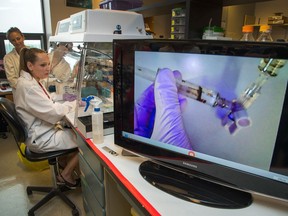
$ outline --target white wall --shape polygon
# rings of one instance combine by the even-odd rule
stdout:
[[[224,29],[226,29],[225,34],[225,36],[230,37],[236,40],[240,39],[242,34],[242,27],[244,23],[245,14],[246,15],[253,16],[255,13],[255,4],[243,4],[245,5],[234,6],[224,7],[223,9],[222,24],[223,26],[223,21],[225,24]]]
[[[260,19],[260,23],[258,24],[266,24],[268,16],[270,16],[274,15],[275,12],[282,12],[283,14],[284,15],[288,17],[288,0],[275,0],[273,1],[264,2],[260,3],[256,3],[255,12],[256,20]]]

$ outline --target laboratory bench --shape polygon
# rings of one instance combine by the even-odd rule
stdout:
[[[288,216],[288,202],[278,200],[260,195],[253,194],[253,202],[249,207],[238,209],[225,209],[208,207],[183,200],[170,195],[156,188],[146,181],[140,174],[138,170],[140,164],[147,159],[129,154],[122,154],[123,150],[122,148],[114,144],[114,135],[108,135],[104,137],[104,143],[95,145],[91,139],[86,139],[76,127],[73,127],[77,135],[77,143],[79,147],[79,155],[84,207],[87,216],[98,215],[120,216],[135,215],[154,215],[177,216],[195,215],[232,216],[252,216],[256,215],[267,216],[275,215],[280,216]],[[68,122],[75,122],[70,120],[75,115],[71,114],[67,116]]]

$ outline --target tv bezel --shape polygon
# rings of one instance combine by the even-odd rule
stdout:
[[[253,42],[227,41],[205,40],[187,40],[153,39],[122,39],[113,41],[114,81],[114,140],[115,144],[130,152],[145,158],[154,162],[189,174],[212,182],[230,187],[242,191],[259,194],[283,200],[288,202],[288,184],[240,170],[208,161],[185,155],[165,149],[143,143],[127,138],[122,135],[123,129],[123,123],[128,120],[123,117],[123,113],[127,114],[128,110],[123,108],[123,93],[124,95],[123,82],[124,78],[122,73],[123,65],[123,61],[127,61],[125,66],[129,66],[129,73],[133,74],[134,68],[134,51],[147,51],[146,47],[157,49],[161,47],[176,46],[175,52],[191,53],[195,52],[185,48],[190,47],[198,47],[212,51],[216,48],[220,52],[213,55],[227,55],[240,56],[249,55],[249,57],[269,58],[288,59],[288,44],[277,42],[273,43]]]

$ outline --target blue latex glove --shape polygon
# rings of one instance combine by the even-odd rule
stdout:
[[[155,108],[154,91],[154,84],[151,84],[141,95],[140,97],[135,104],[134,111],[134,133],[138,135],[143,136],[147,138],[150,138],[153,130],[155,116],[156,106]]]
[[[141,135],[147,137],[166,143],[180,147],[192,150],[192,146],[186,133],[182,118],[182,113],[187,103],[187,99],[177,93],[176,79],[182,80],[181,73],[178,71],[172,71],[169,69],[160,69],[157,74],[154,84],[148,87],[142,94],[135,106],[135,134]]]
[[[77,99],[77,95],[68,93],[64,93],[63,96],[63,100],[66,101],[73,101]]]

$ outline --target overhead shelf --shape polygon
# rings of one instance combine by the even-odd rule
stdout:
[[[145,19],[146,18],[155,17],[161,15],[171,15],[172,9],[177,8],[186,8],[185,29],[185,39],[196,38],[201,38],[203,33],[203,27],[206,26],[211,18],[213,19],[213,24],[217,26],[221,26],[221,22],[223,6],[246,4],[261,2],[270,1],[274,0],[160,0],[156,1],[148,0],[143,0],[143,6],[138,8],[131,9],[130,11],[141,13]]]
[[[223,6],[227,6],[238,5],[245,4],[256,3],[270,1],[275,1],[273,0],[223,0]]]
[[[149,4],[145,4],[145,0],[144,1],[144,6],[137,8],[131,9],[130,11],[138,12],[142,14],[144,17],[148,17],[153,16],[166,14],[170,13],[171,9],[178,7],[189,6],[195,4],[203,4],[201,5],[209,4],[212,2],[208,0],[162,0]],[[213,4],[217,4],[223,6],[227,6],[245,4],[261,2],[270,1],[275,1],[273,0],[214,0]]]
[[[273,27],[273,26],[278,27],[288,27],[288,23],[284,23],[286,24],[267,24],[269,25]],[[255,24],[251,26],[257,27],[260,27],[262,25],[260,24]],[[265,23],[265,25],[266,25],[266,24]]]
[[[185,7],[186,1],[187,0],[165,0],[167,1],[163,1],[157,2],[147,5],[146,6],[144,2],[144,6],[137,8],[132,9],[129,11],[133,11],[141,13],[144,17],[156,16],[157,15],[170,14],[172,9],[176,7]]]

